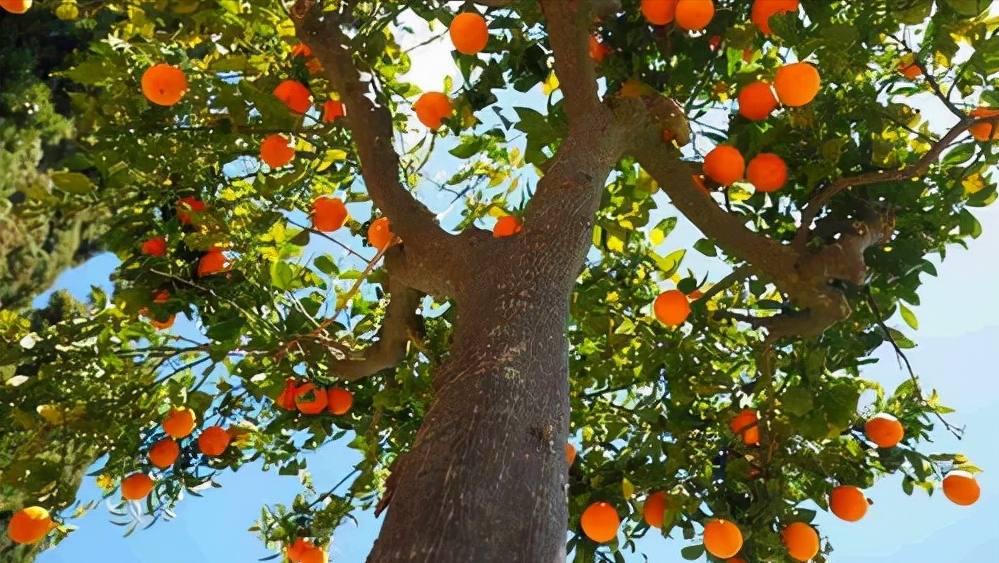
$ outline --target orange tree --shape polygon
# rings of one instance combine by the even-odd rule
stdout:
[[[69,94],[82,155],[61,173],[46,204],[107,208],[104,245],[120,257],[113,296],[96,292],[89,309],[41,327],[14,311],[3,311],[4,392],[0,415],[11,428],[4,463],[51,425],[90,446],[108,495],[139,502],[155,517],[167,516],[184,491],[199,492],[219,473],[253,461],[292,475],[305,468],[301,453],[341,440],[363,455],[345,490],[308,491],[286,506],[265,507],[255,531],[289,561],[322,561],[334,528],[355,509],[373,509],[386,517],[369,561],[537,561],[621,558],[648,532],[683,537],[685,557],[753,561],[824,560],[835,540],[809,524],[816,505],[851,521],[865,515],[863,490],[884,475],[901,472],[903,490],[938,488],[960,505],[977,499],[976,468],[960,455],[919,451],[936,426],[954,432],[936,395],[925,395],[915,375],[890,393],[862,375],[875,349],[888,342],[900,354],[914,342],[884,321],[896,314],[913,329],[921,275],[936,274],[930,259],[982,231],[972,211],[995,200],[997,35],[985,1],[848,2],[777,0],[482,0],[451,5],[432,1],[152,1],[35,3],[31,10],[55,10],[84,28],[109,27],[62,75],[78,84]],[[49,523],[21,506],[64,507],[75,495],[76,481],[34,471],[5,483],[20,500],[5,507],[15,537],[32,541]],[[441,61],[413,60],[399,42],[418,19],[451,46],[458,73],[434,93],[406,82],[406,72]],[[728,268],[717,282],[681,266],[687,249],[663,252],[678,212],[704,235],[693,247]],[[445,148],[457,165],[443,181],[425,172]],[[142,384],[115,392],[101,377],[132,372]],[[532,92],[544,103],[524,108],[502,102],[513,92]],[[176,314],[198,321],[195,335],[170,332]],[[912,106],[939,107],[930,121]]]

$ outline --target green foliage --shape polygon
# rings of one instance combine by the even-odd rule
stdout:
[[[17,429],[0,437],[3,492],[66,507],[79,480],[58,473],[62,446],[84,461],[102,458],[101,474],[109,497],[121,476],[153,469],[142,454],[163,435],[158,423],[171,405],[188,405],[204,420],[230,427],[236,443],[217,459],[201,455],[188,437],[177,465],[160,472],[146,509],[166,517],[183,491],[199,497],[216,474],[258,460],[282,474],[302,476],[307,493],[286,506],[265,507],[255,530],[271,548],[305,535],[325,543],[351,510],[373,507],[393,460],[410,447],[433,396],[432,372],[449,355],[454,313],[451,303],[424,300],[425,331],[397,367],[358,381],[338,383],[331,366],[371,344],[385,315],[384,272],[373,249],[362,242],[372,210],[355,149],[342,122],[322,123],[317,110],[294,115],[270,93],[286,78],[306,83],[318,103],[338,97],[311,57],[291,55],[295,32],[279,2],[146,2],[82,5],[76,27],[94,35],[67,68],[45,67],[73,86],[61,86],[73,122],[56,112],[23,51],[0,102],[6,112],[33,98],[40,110],[0,122],[0,161],[28,174],[0,174],[0,196],[19,189],[36,205],[77,215],[99,203],[101,243],[120,258],[114,293],[83,306],[57,294],[47,308],[29,314],[0,310],[0,423]],[[704,273],[682,269],[688,249],[663,249],[677,223],[657,182],[630,160],[621,161],[606,182],[586,268],[579,277],[568,319],[572,443],[580,445],[579,460],[570,468],[569,530],[579,532],[579,515],[592,501],[607,500],[626,518],[615,550],[634,550],[634,539],[651,532],[640,516],[645,495],[666,490],[672,504],[661,532],[692,541],[710,516],[730,518],[747,533],[747,561],[788,561],[776,530],[789,521],[812,519],[806,501],[827,508],[827,495],[838,483],[867,487],[886,474],[902,473],[904,491],[935,488],[943,471],[970,465],[962,456],[919,452],[947,410],[910,380],[890,394],[862,375],[875,350],[885,342],[911,348],[910,337],[883,322],[897,312],[913,332],[921,276],[937,274],[929,259],[982,232],[973,210],[995,201],[996,146],[961,137],[916,179],[863,185],[829,201],[811,244],[822,244],[821,224],[851,217],[861,199],[894,216],[895,237],[866,251],[868,271],[862,285],[842,283],[853,315],[817,337],[764,346],[764,332],[714,314],[734,310],[765,318],[793,306],[768,281],[755,278],[713,290]],[[957,111],[996,102],[996,21],[980,14],[982,2],[952,0],[921,3],[803,1],[806,18],[778,15],[768,40],[748,21],[749,2],[724,1],[703,35],[650,26],[640,17],[637,0],[624,0],[622,13],[602,17],[595,31],[612,51],[597,69],[609,97],[636,83],[685,107],[694,132],[691,160],[713,143],[729,142],[749,158],[763,151],[779,154],[790,164],[789,184],[777,194],[759,193],[740,183],[714,198],[756,231],[787,244],[793,240],[801,210],[815,193],[841,177],[914,165],[938,142],[940,127],[911,107],[929,81],[907,81],[896,68],[908,54],[953,96]],[[548,39],[537,2],[515,2],[510,9],[489,10],[491,57],[455,56],[462,84],[447,87],[456,111],[441,132],[419,139],[401,155],[403,180],[441,214],[455,204],[461,217],[444,220],[453,231],[489,225],[493,216],[519,212],[570,129],[560,94],[533,108],[503,105],[515,91],[537,96],[550,76]],[[413,136],[406,119],[419,89],[402,76],[421,62],[402,50],[400,13],[448,24],[452,9],[432,2],[356,2],[351,32],[355,64],[378,77],[380,99],[392,109],[396,133]],[[732,102],[742,85],[773,75],[789,54],[816,62],[825,85],[815,102],[754,123],[738,116]],[[350,414],[306,416],[275,405],[287,378],[347,387],[355,396]],[[314,491],[301,454],[337,441],[363,454],[346,491]],[[183,68],[191,89],[175,107],[152,106],[140,93],[141,72],[160,61]],[[664,286],[708,293],[682,328],[664,328],[649,307]],[[340,196],[353,213],[344,230],[328,236],[305,225],[314,198]],[[864,440],[863,423],[875,411],[896,415],[907,431],[901,446],[882,450]],[[47,175],[55,188],[36,189],[42,149],[74,135],[85,148]],[[288,167],[270,171],[256,159],[261,139],[276,132],[295,140],[296,158]],[[760,446],[746,445],[728,427],[733,417],[747,407],[759,413]],[[195,337],[157,332],[144,321],[178,315],[198,321]],[[198,276],[197,263],[213,245],[224,248],[231,265],[222,275]],[[423,175],[434,148],[455,163],[452,175],[439,182]],[[178,214],[177,202],[192,196],[207,204],[187,225]],[[693,245],[700,254],[735,262],[716,241],[706,237]],[[578,561],[591,560],[597,547],[579,533],[570,541]],[[166,256],[141,254],[142,241],[165,236]],[[30,252],[21,263],[50,273],[62,267]],[[697,544],[680,550],[687,560],[704,556]],[[858,407],[865,391],[877,397],[871,410]]]

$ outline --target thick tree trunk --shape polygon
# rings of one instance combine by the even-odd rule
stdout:
[[[566,323],[570,286],[561,281],[548,283],[508,262],[481,273],[479,279],[487,280],[458,301],[452,354],[435,376],[436,401],[428,413],[412,450],[403,456],[396,468],[398,479],[381,533],[367,561],[374,563],[400,562],[467,563],[564,561],[567,521],[567,465],[564,452],[569,416]]]

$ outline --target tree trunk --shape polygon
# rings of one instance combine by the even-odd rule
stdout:
[[[398,479],[382,531],[368,559],[369,563],[406,562],[461,563],[522,562],[527,563],[564,561],[567,521],[567,464],[563,448],[568,434],[569,411],[566,324],[571,286],[563,281],[537,279],[540,268],[498,260],[476,278],[484,281],[459,300],[451,355],[434,376],[436,398],[424,421],[412,450],[401,458],[395,471]],[[521,242],[511,238],[511,248]]]

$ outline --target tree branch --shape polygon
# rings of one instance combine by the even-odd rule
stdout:
[[[905,181],[925,173],[951,143],[972,125],[981,122],[988,122],[988,119],[976,120],[966,116],[934,144],[932,148],[914,164],[891,172],[880,171],[870,172],[839,179],[824,189],[816,190],[802,210],[801,223],[792,243],[795,249],[801,251],[807,244],[812,223],[823,208],[834,196],[850,188],[880,183]]]
[[[446,275],[449,269],[440,262],[451,259],[455,254],[454,237],[438,226],[433,213],[408,192],[400,180],[400,162],[398,154],[393,146],[393,125],[391,112],[386,105],[377,105],[369,96],[371,84],[363,81],[353,61],[348,39],[341,29],[339,15],[334,12],[323,12],[321,5],[312,0],[298,0],[290,12],[298,38],[310,47],[323,66],[327,78],[338,92],[348,109],[347,125],[356,148],[363,179],[373,202],[389,218],[392,231],[402,238],[408,249],[434,262],[434,267],[422,269],[425,276]]]
[[[578,121],[601,106],[597,91],[597,84],[594,64],[589,56],[588,43],[590,22],[588,4],[593,0],[579,0],[572,2],[565,0],[541,0],[540,5],[546,20],[546,27],[550,45],[554,54],[554,71],[558,78],[571,128],[574,121]]]

